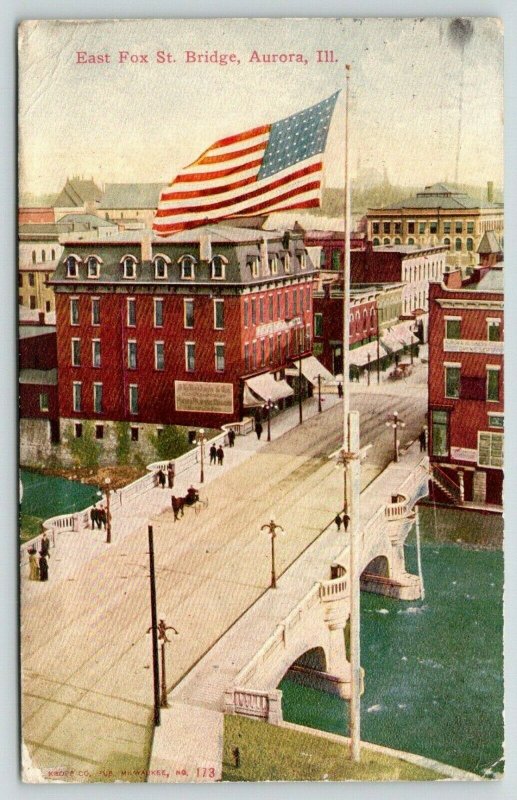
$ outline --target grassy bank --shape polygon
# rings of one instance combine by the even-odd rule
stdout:
[[[357,764],[350,762],[348,746],[317,736],[272,725],[238,716],[225,716],[224,730],[223,781],[298,781],[305,780],[322,781],[354,780],[363,781],[426,781],[439,779],[438,773],[365,748],[361,752],[361,762]],[[236,767],[232,751],[237,746],[240,752],[240,767]]]

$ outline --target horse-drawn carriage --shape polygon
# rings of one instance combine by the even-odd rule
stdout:
[[[207,497],[201,498],[198,490],[191,486],[187,491],[186,495],[182,497],[172,496],[171,503],[175,521],[184,516],[184,511],[185,507],[189,507],[193,508],[196,514],[208,506],[208,501]]]

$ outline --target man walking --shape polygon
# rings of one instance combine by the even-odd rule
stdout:
[[[257,421],[255,425],[255,430],[257,437],[258,441],[259,439],[260,441],[263,430],[263,427],[260,421]]]
[[[215,445],[216,444],[212,444],[209,451],[210,457],[210,465],[214,464],[215,465],[217,461],[217,449]]]
[[[350,516],[346,513],[345,512],[342,519],[343,523],[345,532],[347,532],[350,520]]]
[[[343,398],[343,386],[341,382],[339,382],[338,385],[337,390],[338,388],[338,398],[341,399]]]
[[[91,527],[92,531],[95,527],[95,526],[97,519],[97,509],[95,505],[91,507],[90,513]]]
[[[170,463],[169,461],[167,468],[168,488],[171,489],[173,488],[174,484],[175,471],[174,466],[171,461]]]
[[[217,461],[219,465],[223,466],[224,455],[224,451],[222,446],[220,445],[218,449],[217,450]]]
[[[107,521],[107,513],[106,508],[102,507],[99,512],[100,523],[99,527],[102,527],[101,526],[105,529],[106,529]]]
[[[46,559],[49,555],[50,543],[46,532],[44,532],[40,541],[40,555],[43,555]]]
[[[426,431],[424,427],[419,435],[420,451],[421,452],[425,452],[426,450]]]
[[[228,433],[228,438],[229,448],[233,448],[235,440],[235,432],[232,428]]]
[[[338,513],[335,518],[335,521],[334,519],[337,529],[338,533],[339,532],[341,527],[342,521],[340,514]]]

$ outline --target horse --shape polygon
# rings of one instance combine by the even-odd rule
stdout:
[[[171,502],[174,515],[174,521],[178,520],[181,511],[182,518],[184,515],[185,497],[177,497],[173,495],[171,498]]]

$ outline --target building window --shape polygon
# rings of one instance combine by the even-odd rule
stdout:
[[[100,424],[96,424],[95,427],[95,438],[98,440],[103,440],[104,438],[104,425]]]
[[[260,354],[261,366],[265,366],[266,361],[265,344],[265,339],[261,339],[260,342]]]
[[[74,326],[79,325],[79,303],[78,298],[70,298],[70,324]]]
[[[443,241],[443,244],[450,248],[451,243],[450,239],[446,237]]]
[[[410,237],[409,239],[408,237],[408,243],[409,245],[413,245],[414,243],[414,238]]]
[[[445,366],[445,397],[454,399],[459,398],[460,390],[461,371],[460,366]]]
[[[438,222],[434,220],[429,222],[429,230],[430,234],[437,234],[438,230]]]
[[[462,221],[456,221],[455,226],[455,233],[457,234],[461,234],[463,231],[463,225]]]
[[[472,238],[468,237],[466,241],[466,248],[468,252],[472,252],[474,248],[474,243]]]
[[[136,299],[132,298],[127,298],[127,326],[132,327],[136,326]]]
[[[223,372],[225,368],[225,347],[224,343],[215,343],[215,370],[218,372]]]
[[[163,300],[160,298],[154,298],[154,327],[163,327]]]
[[[66,260],[67,276],[69,278],[74,278],[78,277],[78,259],[74,256],[68,256]]]
[[[445,318],[445,339],[461,339],[461,318]]]
[[[194,328],[194,299],[184,299],[184,327],[188,329]]]
[[[217,255],[212,258],[211,265],[211,273],[212,279],[218,280],[217,279],[221,280],[225,278],[225,260],[221,255]]]
[[[307,254],[305,250],[299,252],[298,256],[301,270],[305,270],[307,265]]]
[[[487,369],[487,383],[486,400],[492,402],[499,402],[500,396],[500,372],[499,368],[489,367]]]
[[[158,341],[160,342],[155,342],[155,369],[160,371],[164,370],[164,342]]]
[[[500,428],[504,428],[504,415],[500,414],[488,414],[488,423],[489,427]]]
[[[295,317],[298,313],[298,298],[296,290],[294,290],[292,296],[292,300],[293,314]]]
[[[373,246],[380,246],[380,242],[379,238],[374,238],[373,241]]]
[[[413,221],[408,221],[407,226],[408,235],[409,234],[414,234],[415,232],[415,222]]]
[[[100,268],[99,260],[94,256],[90,256],[87,260],[87,272],[88,278],[99,278]]]
[[[390,239],[388,238],[384,238],[383,241],[383,245],[390,245]]]
[[[216,299],[214,302],[214,329],[220,330],[224,329],[224,300]]]
[[[127,344],[127,357],[128,369],[137,369],[137,342],[134,340],[129,340]]]
[[[443,231],[444,235],[450,235],[451,233],[451,222],[449,221],[444,221],[443,224]]]
[[[480,466],[501,468],[503,465],[504,441],[504,435],[501,433],[481,432],[478,432],[478,465]]]
[[[131,414],[138,414],[138,385],[134,384],[129,384],[129,409]]]
[[[75,437],[76,438],[82,438],[83,431],[83,427],[82,423],[75,423],[74,429]]]
[[[187,372],[195,372],[195,343],[187,342],[185,345],[185,354],[186,368],[185,366]]]
[[[136,279],[136,258],[133,256],[126,256],[123,260],[123,272],[124,278],[129,279]]]
[[[290,255],[289,253],[285,253],[282,257],[282,263],[285,274],[290,272]]]
[[[28,276],[29,285],[30,287],[34,287],[35,285],[35,277],[34,273],[29,273]]]
[[[23,288],[24,284],[23,275],[20,271],[18,274],[18,286],[19,288]]]
[[[36,251],[33,250],[32,253],[32,263],[35,264],[36,264],[37,258]]]
[[[92,339],[92,366],[98,369],[101,365],[101,343],[99,339]]]
[[[42,263],[45,263],[46,259],[46,251],[42,249],[41,258]]]
[[[93,383],[93,397],[94,413],[102,413],[102,391],[103,387],[102,383]]]
[[[39,396],[39,405],[40,411],[44,412],[48,412],[49,410],[49,398],[48,393],[40,393]]]
[[[265,318],[264,315],[264,298],[260,296],[259,301],[259,323],[263,323]]]
[[[56,258],[56,254],[54,249],[51,249],[51,259],[53,262]]]
[[[29,307],[31,310],[35,310],[37,306],[36,305],[36,296],[32,295],[29,298]]]
[[[79,367],[81,364],[81,340],[78,338],[72,338],[71,343],[71,360],[72,366]]]
[[[82,404],[82,386],[81,382],[73,382],[73,412],[80,412]]]
[[[274,297],[271,293],[268,297],[268,299],[269,321],[273,321],[274,317]]]
[[[138,442],[139,440],[139,428],[136,426],[131,426],[130,430],[131,436],[131,441],[134,442]],[[161,435],[161,430],[160,433]]]
[[[167,262],[163,256],[156,256],[154,260],[155,274],[155,279],[167,279]]]
[[[275,276],[278,272],[278,259],[276,254],[275,254],[269,257],[269,270],[271,274],[275,274]]]
[[[100,298],[92,298],[91,303],[91,322],[94,327],[100,325]]]
[[[326,257],[326,251],[323,247],[320,252],[320,267],[321,269],[325,269],[327,260]]]
[[[323,313],[314,313],[314,333],[315,337],[323,337]]]
[[[474,222],[467,222],[467,234],[474,234]]]
[[[249,318],[248,320],[249,314],[249,310],[248,301],[244,299],[243,304],[243,324],[246,329],[248,326]]]
[[[287,319],[289,316],[289,295],[287,291],[284,294],[284,317]]]
[[[254,297],[251,301],[251,319],[252,325],[256,325],[256,320],[257,322],[256,315],[256,300]]]
[[[245,342],[244,347],[244,363],[245,369],[247,372],[250,368],[250,359],[249,344]]]
[[[332,252],[332,269],[335,270],[339,270],[341,266],[341,254],[339,249],[333,249]]]
[[[399,235],[402,234],[402,223],[400,222],[395,222],[394,225],[394,233]]]
[[[372,225],[372,234],[379,234],[380,232],[380,226],[379,222],[373,222]]]
[[[396,245],[400,245],[401,243],[401,239],[398,237],[397,236],[394,240],[394,244]]]
[[[433,410],[432,413],[431,423],[432,429],[432,454],[435,456],[448,456],[448,412]]]
[[[426,223],[424,222],[419,222],[418,225],[418,229],[419,235],[425,234],[426,232]]]
[[[257,342],[253,340],[252,347],[252,368],[255,369],[257,368]]]
[[[250,270],[253,277],[259,277],[259,258],[255,256],[251,258],[247,261],[247,266]]]
[[[193,280],[195,276],[194,269],[195,264],[195,260],[192,256],[183,256],[180,260],[181,274],[181,278],[187,280]]]
[[[384,223],[383,221],[383,233],[388,234],[392,233],[391,232],[391,226],[389,221],[385,221]]]
[[[487,337],[489,341],[501,341],[501,331],[500,320],[487,320]]]
[[[455,243],[455,251],[458,252],[462,250],[462,242],[460,238],[456,238]]]
[[[51,302],[49,301],[45,301],[45,310],[48,314],[51,310]]]

